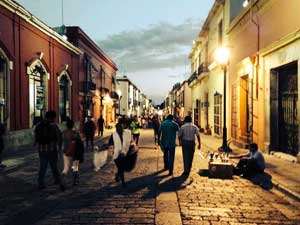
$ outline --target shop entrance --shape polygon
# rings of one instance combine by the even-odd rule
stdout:
[[[271,150],[279,151],[287,153],[294,155],[298,155],[298,134],[299,122],[297,114],[298,88],[298,67],[297,62],[293,62],[293,63],[271,70],[270,109],[270,118]]]

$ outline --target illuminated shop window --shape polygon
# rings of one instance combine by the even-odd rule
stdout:
[[[8,73],[9,69],[8,68],[8,61],[6,57],[1,52],[1,48],[0,50],[0,122],[3,123],[7,124],[8,116]]]
[[[67,72],[64,72],[60,75],[59,80],[59,105],[60,121],[66,121],[66,119],[71,117],[71,81]]]
[[[47,84],[48,74],[43,64],[38,60],[37,60],[27,68],[27,72],[29,77],[29,101],[30,123],[30,127],[34,126],[35,125],[42,120],[44,114],[47,109]]]

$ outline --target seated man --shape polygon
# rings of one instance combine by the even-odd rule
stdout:
[[[258,151],[258,147],[256,143],[253,143],[249,145],[249,153],[236,156],[230,156],[231,160],[233,158],[239,158],[240,160],[234,170],[234,174],[237,175],[243,175],[243,177],[251,179],[252,178],[256,175],[260,173],[264,173],[265,165],[265,161],[263,155]]]

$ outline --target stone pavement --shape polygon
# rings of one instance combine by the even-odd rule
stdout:
[[[296,162],[296,157],[293,157],[286,154],[280,153],[273,153],[271,154],[263,153],[266,163],[266,172],[272,176],[272,180],[274,187],[286,194],[300,201],[300,164]],[[201,138],[203,146],[207,148],[208,151],[216,151],[222,144],[222,138],[218,138],[208,135],[203,135],[202,133]],[[233,145],[229,145],[233,150],[233,154],[239,154],[243,153],[248,152],[248,150],[239,148]]]
[[[209,179],[205,173],[208,164],[207,159],[201,157],[196,152],[191,176],[187,180],[180,176],[183,169],[182,163],[181,148],[177,146],[174,177],[167,176],[167,171],[163,171],[162,153],[153,143],[152,130],[143,130],[141,136],[140,150],[136,167],[132,172],[125,175],[127,182],[127,188],[122,188],[113,180],[116,169],[110,155],[108,163],[98,172],[94,172],[91,167],[92,153],[88,152],[80,171],[80,186],[72,187],[69,183],[67,191],[63,192],[59,191],[58,187],[48,182],[49,186],[44,191],[37,191],[35,185],[38,164],[37,160],[33,160],[29,163],[8,172],[0,173],[0,224],[6,225],[31,224],[47,225],[60,224],[154,224],[162,225],[167,224],[175,225],[180,224],[222,224],[226,225],[241,224],[300,224],[300,203],[284,196],[275,190],[266,191],[239,177],[235,177],[231,180]],[[202,150],[207,151],[205,145]]]

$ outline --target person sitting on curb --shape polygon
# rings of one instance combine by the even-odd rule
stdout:
[[[265,161],[263,156],[261,152],[258,151],[258,147],[256,143],[251,143],[249,146],[249,153],[244,154],[235,156],[230,156],[231,159],[237,158],[240,159],[237,165],[234,169],[234,174],[237,175],[241,175],[246,178],[249,179],[254,178],[256,175],[265,173],[264,172],[265,166]]]

